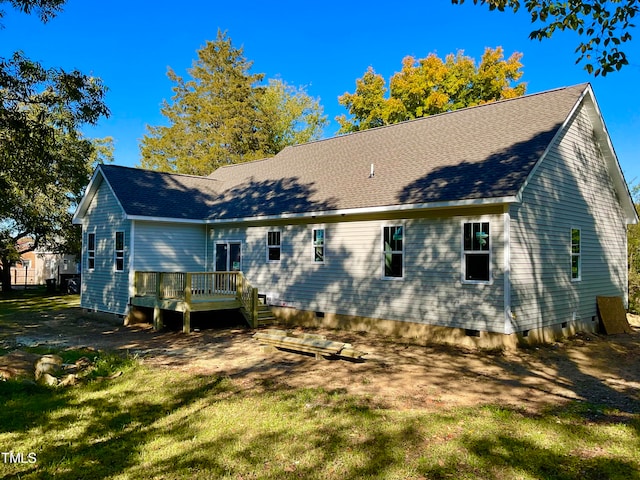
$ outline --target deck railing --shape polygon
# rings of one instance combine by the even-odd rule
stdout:
[[[148,272],[136,271],[134,275],[134,297],[154,297],[158,300],[180,300],[190,305],[193,302],[222,297],[235,297],[241,304],[245,317],[252,327],[257,326],[258,290],[251,285],[241,272],[236,271],[228,272]]]

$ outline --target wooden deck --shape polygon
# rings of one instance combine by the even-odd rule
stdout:
[[[154,308],[153,324],[156,329],[162,329],[162,310],[168,310],[182,312],[183,316],[183,332],[190,333],[190,316],[191,312],[233,309],[239,309],[251,327],[257,327],[259,306],[258,290],[251,285],[241,272],[147,272],[135,271],[134,276],[134,295],[131,299],[131,306]]]

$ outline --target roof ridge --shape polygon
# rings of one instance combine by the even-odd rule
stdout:
[[[383,129],[402,126],[411,123],[423,121],[434,118],[479,108],[493,106],[499,104],[533,97],[567,89],[579,87],[587,88],[590,82],[584,82],[578,84],[554,88],[542,91],[511,98],[502,99],[482,104],[471,106],[449,111],[407,120],[399,122],[343,134],[338,134],[334,136],[311,141],[286,147],[284,148],[294,148],[326,141],[333,140],[340,138],[345,138],[369,132],[379,131]]]
[[[221,169],[235,167],[248,164],[253,164],[273,159],[276,156],[281,152],[291,147],[293,147],[289,145],[284,147],[281,151],[274,155],[270,157],[258,158],[260,159],[246,161],[237,163],[233,163],[225,165],[223,165],[219,167],[215,170],[209,175],[212,175],[217,171]]]

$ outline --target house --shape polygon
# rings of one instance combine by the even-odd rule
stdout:
[[[593,330],[597,325],[596,295],[627,297],[626,225],[639,220],[590,84],[580,84],[283,149],[273,158],[220,168],[207,178],[99,165],[73,220],[83,228],[82,307],[127,315],[135,308],[137,272],[241,272],[266,298],[282,321],[360,329],[439,340],[491,345],[525,339],[544,340],[579,330]]]
[[[65,280],[79,275],[79,265],[74,255],[53,253],[42,249],[30,250],[33,245],[33,239],[29,237],[24,237],[17,243],[17,249],[20,254],[20,259],[11,265],[10,273],[13,286],[31,286],[44,285],[47,280],[55,280],[57,285],[62,285]]]

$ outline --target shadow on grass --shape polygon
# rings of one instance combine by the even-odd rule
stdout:
[[[16,316],[29,315],[45,312],[53,312],[79,306],[80,296],[54,293],[49,293],[43,288],[37,288],[25,290],[16,290],[6,293],[4,292],[0,293],[0,324],[5,321],[11,321],[16,320]]]
[[[205,376],[199,377],[135,367],[116,380],[96,382],[66,390],[52,390],[31,385],[9,387],[10,381],[0,385],[0,443],[4,448],[37,454],[37,465],[0,465],[0,478],[105,479],[120,476],[128,478],[292,478],[358,480],[362,478],[480,478],[497,480],[512,477],[574,479],[638,479],[638,462],[632,453],[637,446],[638,436],[623,429],[611,432],[595,428],[583,418],[593,411],[574,409],[563,415],[553,411],[534,419],[514,409],[489,407],[428,413],[419,411],[403,412],[386,409],[370,398],[347,395],[344,390],[302,389],[277,389],[259,393],[241,389],[230,380]],[[620,433],[628,435],[628,446],[620,452]]]
[[[194,436],[187,422],[167,426],[157,425],[160,420],[189,406],[199,399],[213,397],[226,389],[223,380],[216,378],[194,378],[167,385],[164,392],[157,392],[157,384],[151,388],[143,383],[96,381],[87,385],[70,389],[52,389],[35,385],[0,382],[1,407],[0,412],[0,432],[11,434],[18,444],[23,443],[37,431],[42,431],[34,450],[37,455],[37,465],[0,465],[15,471],[0,475],[0,479],[14,478],[17,473],[22,478],[96,479],[113,477],[140,463],[140,449],[155,437],[170,437],[177,445]],[[3,445],[8,450],[25,451],[17,446]]]

